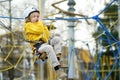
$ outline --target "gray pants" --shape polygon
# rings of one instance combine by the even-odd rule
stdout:
[[[62,45],[60,36],[55,36],[51,39],[50,40],[50,45],[54,46],[54,50],[56,54],[56,55],[60,53],[62,53]]]
[[[60,63],[58,61],[55,53],[52,46],[46,43],[45,43],[41,45],[41,48],[40,46],[38,50],[41,54],[42,53],[46,52],[48,56],[48,57],[50,60],[51,65],[54,67],[58,65],[60,65]]]

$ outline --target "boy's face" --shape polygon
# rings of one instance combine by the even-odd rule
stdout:
[[[30,21],[34,23],[34,22],[38,22],[40,18],[40,14],[38,12],[35,12],[31,13],[30,17]]]

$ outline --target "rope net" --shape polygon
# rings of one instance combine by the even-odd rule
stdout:
[[[108,10],[111,5],[117,1],[113,0],[99,13],[94,16],[90,17],[82,18],[60,18],[53,19],[48,18],[43,20],[76,20],[74,21],[81,20],[92,19],[96,21],[97,22],[99,26],[97,35],[95,38],[97,47],[95,56],[92,56],[92,52],[96,49],[92,49],[91,51],[89,44],[91,42],[87,42],[85,43],[89,51],[88,56],[89,54],[89,62],[84,62],[81,57],[80,55],[80,51],[75,48],[74,46],[70,46],[70,55],[75,54],[77,61],[79,67],[78,68],[80,78],[78,79],[87,80],[95,79],[104,80],[117,80],[119,76],[117,73],[119,72],[119,62],[120,48],[120,44],[118,38],[111,33],[112,30],[114,26],[116,26],[119,20],[119,19],[114,20],[114,16],[110,19],[115,21],[110,25],[105,26],[106,23],[102,22],[103,21],[99,16],[103,13]],[[1,43],[0,50],[1,55],[0,60],[0,72],[5,72],[14,69],[14,72],[20,73],[21,75],[15,77],[15,80],[29,79],[30,80],[30,77],[28,76],[31,76],[35,68],[36,63],[36,59],[38,59],[34,56],[31,56],[30,50],[29,47],[29,43],[25,41],[24,36],[24,32],[14,31],[10,30],[4,23],[5,22],[0,21],[0,28],[4,30],[4,31],[8,33],[4,35],[1,35],[0,40]],[[4,19],[9,17],[4,16],[0,16],[0,18]],[[23,18],[12,18],[15,19],[19,19],[21,20]],[[69,63],[68,66],[67,71],[69,71]],[[106,53],[105,55],[105,51]],[[42,64],[41,62],[40,64]],[[115,76],[112,76],[113,75]]]

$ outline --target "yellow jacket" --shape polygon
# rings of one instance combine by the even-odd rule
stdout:
[[[50,36],[50,32],[48,30],[47,26],[42,23],[44,22],[40,21],[36,23],[30,23],[32,22],[25,23],[24,27],[26,35],[26,39],[30,41],[37,41],[41,40],[45,42],[46,43],[47,43]]]

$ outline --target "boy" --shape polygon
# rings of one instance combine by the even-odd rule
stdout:
[[[43,23],[41,19],[40,21],[40,13],[38,9],[34,7],[30,7],[26,9],[23,14],[25,19],[25,22],[24,27],[26,35],[26,39],[30,42],[30,44],[33,49],[35,48],[37,50],[35,50],[36,52],[34,53],[36,56],[37,54],[40,59],[44,59],[46,56],[47,54],[48,58],[50,58],[51,63],[54,68],[56,72],[56,74],[58,78],[62,78],[68,75],[65,74],[67,73],[62,72],[60,69],[60,64],[57,58],[52,46],[47,44],[48,42],[48,40],[50,36],[50,34],[47,28]]]

